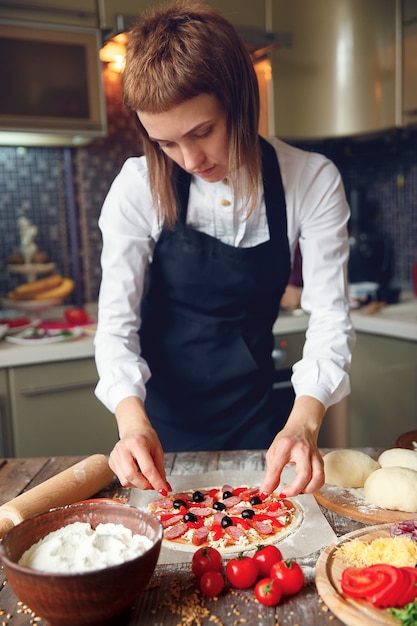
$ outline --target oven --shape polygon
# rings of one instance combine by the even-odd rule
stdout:
[[[273,401],[278,415],[287,418],[292,408],[295,396],[291,381],[292,367],[302,356],[305,339],[305,331],[299,331],[276,334],[274,338],[274,348],[272,354],[275,368],[273,386]],[[318,442],[319,447],[347,447],[348,443],[348,397],[345,397],[338,403],[328,408],[319,433]]]
[[[287,418],[290,412],[295,398],[293,387],[291,382],[292,370],[292,366],[302,357],[302,353],[305,340],[305,331],[292,333],[278,334],[274,335],[274,347],[272,355],[274,363],[273,401],[279,415]]]

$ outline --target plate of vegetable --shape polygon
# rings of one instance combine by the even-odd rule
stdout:
[[[332,612],[348,626],[362,626],[369,623],[379,626],[408,626],[417,622],[417,521],[393,523],[367,527],[343,536],[337,544],[331,544],[321,553],[316,566],[316,583],[319,594]]]
[[[83,332],[81,328],[63,329],[44,329],[36,327],[31,327],[17,334],[5,337],[6,341],[21,345],[38,345],[48,343],[54,343],[77,339]]]

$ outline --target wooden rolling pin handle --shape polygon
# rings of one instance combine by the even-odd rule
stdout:
[[[7,518],[2,518],[4,519],[0,519],[0,538],[4,536],[9,530],[15,526],[15,524],[11,519]]]
[[[107,456],[100,454],[95,454],[81,461],[13,499],[0,507],[0,538],[14,525],[34,515],[47,511],[52,508],[68,505],[89,498],[108,485],[114,477],[113,473],[109,466]]]

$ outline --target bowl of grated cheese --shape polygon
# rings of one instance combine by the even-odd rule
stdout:
[[[150,513],[116,501],[94,499],[51,510],[23,521],[5,535],[0,546],[0,556],[7,579],[16,596],[39,617],[44,618],[50,626],[74,626],[114,624],[117,617],[130,609],[147,585],[157,564],[161,546],[163,531],[160,521]]]

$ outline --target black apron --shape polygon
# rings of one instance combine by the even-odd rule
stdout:
[[[165,451],[245,449],[266,448],[283,425],[288,415],[277,415],[277,409],[272,407],[273,351],[272,327],[277,317],[281,298],[287,284],[290,271],[290,254],[288,245],[285,197],[276,153],[270,144],[261,138],[263,181],[270,240],[254,247],[238,248],[228,245],[209,235],[192,229],[186,223],[190,175],[181,169],[177,186],[180,203],[180,213],[174,230],[164,229],[155,247],[153,261],[150,266],[148,288],[143,300],[140,336],[143,356],[148,362],[152,375],[147,384],[146,410]]]

